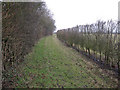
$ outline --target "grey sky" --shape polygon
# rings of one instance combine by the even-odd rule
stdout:
[[[103,20],[107,20],[111,19],[116,20],[118,19],[118,4],[119,0],[42,0],[46,2],[48,7],[52,12],[54,14],[54,18],[56,22],[57,29],[68,28],[68,27],[72,27],[76,25],[85,24],[93,23],[100,19]],[[40,0],[18,0],[21,1],[42,1]],[[10,0],[3,0],[6,1],[12,1]],[[19,1],[17,0],[11,0],[14,1]]]
[[[54,14],[54,18],[56,22],[57,29],[59,29],[71,27],[77,25],[83,24],[87,24],[96,22],[96,21],[101,19],[102,20],[107,20],[111,19],[116,20],[118,19],[118,1],[120,0],[43,0],[46,1],[48,7],[53,13]]]

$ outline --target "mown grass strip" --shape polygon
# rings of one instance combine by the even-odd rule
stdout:
[[[26,60],[24,62],[21,66],[19,74],[19,78],[18,76],[17,79],[15,86],[18,87],[34,87],[36,88],[47,87],[51,88],[56,87],[73,88],[80,87],[115,87],[110,85],[112,84],[110,83],[106,83],[106,81],[98,75],[96,75],[94,71],[87,68],[91,68],[91,66],[83,60],[83,59],[76,51],[65,46],[53,35],[53,36],[46,37],[42,39],[37,43],[33,49],[32,53],[26,56]],[[98,70],[97,74],[100,71]],[[95,67],[97,66],[92,65]]]

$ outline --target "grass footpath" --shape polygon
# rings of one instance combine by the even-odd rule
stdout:
[[[117,83],[116,85],[117,80],[115,78],[111,78],[109,75],[105,74],[103,70],[98,67],[95,63],[86,60],[85,61],[83,56],[82,56],[77,52],[71,48],[64,46],[56,37],[56,35],[52,35],[54,36],[49,36],[41,39],[35,46],[33,49],[32,54],[31,52],[28,56],[27,54],[25,61],[20,65],[18,70],[16,71],[19,73],[17,77],[13,87],[18,87],[18,88],[22,87],[37,88],[42,88],[46,87],[51,88],[58,87],[68,88],[72,88],[95,87],[116,87]]]

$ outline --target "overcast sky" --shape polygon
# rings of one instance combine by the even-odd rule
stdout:
[[[116,20],[118,19],[118,1],[120,1],[120,0],[44,0],[46,3],[48,7],[52,12],[54,14],[54,18],[56,22],[57,29],[60,29],[72,27],[78,25],[85,24],[94,23],[98,20],[107,20],[111,19]]]

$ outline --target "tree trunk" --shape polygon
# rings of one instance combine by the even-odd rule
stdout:
[[[86,54],[87,52],[87,47],[86,49]]]
[[[120,88],[120,60],[119,59],[117,65],[118,66],[118,88]],[[119,58],[120,59],[120,58]]]
[[[120,41],[118,44],[118,64],[117,62],[118,70],[118,88],[120,88]]]
[[[107,64],[109,64],[109,55],[106,56]]]
[[[105,63],[106,61],[106,51],[104,55],[105,57]]]
[[[90,49],[88,47],[88,51],[90,57]]]
[[[100,52],[100,62],[101,60],[101,50]]]
[[[95,55],[95,49],[94,51],[94,57]]]

